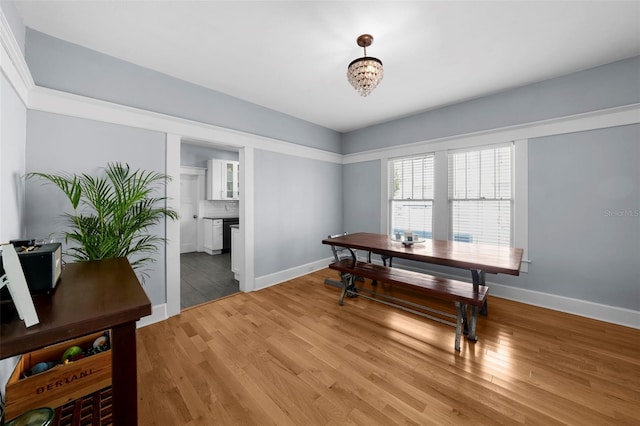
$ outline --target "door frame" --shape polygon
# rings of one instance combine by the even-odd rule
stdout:
[[[240,175],[240,189],[241,197],[239,213],[240,225],[240,237],[242,242],[244,255],[240,266],[239,283],[239,289],[243,292],[249,292],[255,290],[254,261],[254,148],[246,145],[237,146],[241,166]],[[179,221],[166,220],[166,229],[165,261],[166,269],[166,300],[164,318],[166,318],[180,314],[180,226]],[[180,175],[180,151],[182,136],[177,134],[166,133],[166,174],[173,177]],[[180,182],[174,178],[166,183],[167,206],[180,212]],[[213,141],[209,141],[212,147],[220,146]]]
[[[204,239],[203,237],[204,227],[200,205],[200,201],[205,200],[205,183],[206,169],[197,167],[181,166],[180,169],[180,180],[183,175],[197,176],[196,186],[197,184],[197,201],[198,205],[197,214],[197,234],[196,251],[203,251]]]

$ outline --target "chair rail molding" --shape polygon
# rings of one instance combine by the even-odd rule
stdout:
[[[533,139],[548,136],[579,132],[640,123],[640,103],[626,105],[555,118],[469,133],[450,136],[389,147],[343,155],[343,164],[347,164],[414,155],[443,150],[461,149],[484,145],[503,143],[520,140]]]

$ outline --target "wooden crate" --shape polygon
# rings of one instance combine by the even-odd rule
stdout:
[[[58,365],[44,372],[25,378],[24,374],[35,364],[45,361],[56,361],[60,360],[65,350],[71,346],[79,346],[83,349],[90,348],[94,340],[104,333],[97,333],[51,346],[23,355],[22,355],[13,373],[10,377],[6,387],[5,419],[9,420],[31,409],[41,407],[48,407],[55,408],[111,385],[112,365],[111,349],[65,364]]]

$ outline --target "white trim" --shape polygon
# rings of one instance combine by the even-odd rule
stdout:
[[[208,124],[95,99],[37,86],[29,94],[29,105],[30,109],[117,124],[138,128],[181,135],[184,139],[215,142],[220,142],[227,146],[239,148],[246,146],[289,155],[341,164],[343,155],[292,143]]]
[[[254,149],[250,147],[245,147],[239,150],[240,168],[240,189],[241,199],[239,208],[240,222],[240,240],[241,238],[244,254],[240,267],[239,278],[239,289],[244,292],[253,291],[256,287],[256,283],[254,271]]]
[[[490,294],[497,297],[563,312],[577,315],[593,319],[635,328],[640,330],[640,311],[635,311],[628,309],[612,306],[556,295],[494,283],[489,283],[490,289]]]
[[[205,176],[206,174],[206,170],[205,168],[190,166],[181,166],[180,169],[180,174],[190,175],[201,176]]]
[[[0,56],[0,67],[3,73],[22,101],[27,107],[29,93],[35,86],[34,82],[21,50],[10,27],[5,15],[0,7],[0,43],[1,47]]]
[[[443,150],[460,149],[503,142],[584,131],[640,123],[640,103],[584,113],[546,120],[476,132],[440,138],[351,154],[344,155],[343,164],[371,161],[382,159],[415,155]]]
[[[165,246],[165,256],[166,278],[165,288],[166,290],[166,314],[169,316],[179,315],[180,309],[180,221],[167,220],[165,228],[167,242]],[[176,134],[166,134],[166,173],[173,178],[166,186],[167,206],[172,208],[180,214],[180,155],[181,137]]]
[[[529,179],[528,168],[528,139],[514,140],[514,180],[513,184],[514,202],[513,206],[514,210],[513,215],[514,220],[513,229],[513,246],[518,247],[523,249],[523,260],[521,264],[520,272],[526,273],[530,262],[528,255],[528,231],[529,227],[528,214],[529,210],[528,195],[528,183]]]
[[[444,150],[434,152],[434,187],[433,218],[432,216],[433,224],[432,234],[434,239],[445,240],[449,239],[450,212],[449,211],[449,196],[448,192],[449,188],[448,179],[449,179],[448,152]]]
[[[141,328],[164,320],[168,318],[167,311],[167,304],[152,305],[152,313],[148,316],[144,317],[137,321],[137,328]]]
[[[389,224],[390,224],[389,217],[390,213],[389,190],[389,159],[381,159],[380,163],[381,171],[381,195],[380,202],[381,200],[380,220],[381,218],[380,227],[380,231],[383,235],[391,232]]]
[[[268,275],[255,278],[255,290],[260,290],[295,278],[306,275],[313,272],[324,269],[334,260],[330,257],[323,259],[273,273]]]
[[[553,310],[577,315],[592,319],[640,329],[640,311],[632,310],[558,295],[520,288],[492,282],[487,282],[490,296],[497,297]],[[463,276],[410,266],[403,264],[400,268],[418,272],[432,274],[443,277],[471,283],[471,279]],[[383,264],[379,259],[373,259],[373,263]],[[489,313],[491,309],[489,305]]]

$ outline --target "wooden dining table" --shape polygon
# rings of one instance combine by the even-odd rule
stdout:
[[[401,258],[429,264],[446,266],[470,271],[473,286],[486,285],[486,274],[504,274],[518,276],[524,249],[445,240],[424,239],[409,245],[387,234],[367,233],[361,232],[323,239],[323,244],[360,250],[393,258]],[[487,314],[486,303],[480,312],[483,316]]]

